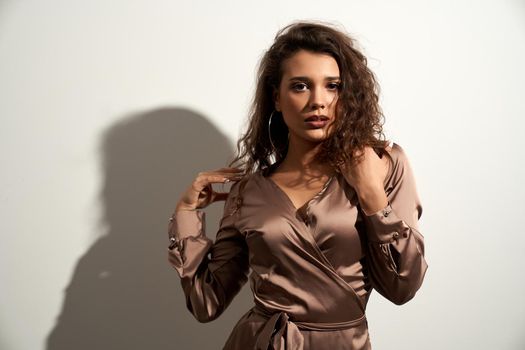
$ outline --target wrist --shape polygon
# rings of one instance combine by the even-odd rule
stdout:
[[[364,184],[360,185],[355,185],[355,190],[357,194],[360,198],[367,199],[372,199],[376,197],[380,196],[385,193],[383,186],[374,185],[370,184]]]
[[[371,215],[376,212],[388,205],[388,199],[386,194],[383,188],[379,189],[375,188],[362,188],[359,190],[357,190],[357,193],[360,205],[363,211],[367,215]]]
[[[194,211],[197,209],[194,207],[192,207],[185,204],[179,203],[178,203],[175,209],[175,212],[182,211]]]

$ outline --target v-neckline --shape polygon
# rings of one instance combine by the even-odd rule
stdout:
[[[303,210],[313,201],[317,199],[323,195],[326,191],[333,180],[336,177],[337,173],[336,173],[329,177],[329,179],[325,182],[320,191],[317,192],[313,197],[306,201],[303,205],[298,208],[296,207],[291,199],[287,193],[272,179],[268,176],[266,176],[259,171],[259,175],[264,178],[263,179],[267,181],[280,192],[290,206],[290,207],[294,209],[294,212],[299,212]]]

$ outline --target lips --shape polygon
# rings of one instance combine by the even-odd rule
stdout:
[[[325,121],[329,119],[327,116],[323,115],[312,115],[314,116],[310,116],[305,119],[305,122],[318,121]]]

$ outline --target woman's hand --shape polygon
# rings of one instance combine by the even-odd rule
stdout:
[[[229,192],[215,192],[212,187],[212,183],[224,183],[230,181],[239,181],[242,177],[243,171],[238,168],[225,167],[210,171],[199,172],[198,174],[192,183],[182,195],[177,205],[176,210],[192,210],[205,208],[212,203],[217,201],[224,200],[228,197]]]
[[[362,161],[353,167],[349,166],[345,166],[341,167],[341,172],[344,176],[346,180],[357,192],[361,206],[365,214],[369,215],[385,207],[388,203],[384,187],[384,182],[388,172],[390,159],[384,155],[380,158],[373,149],[372,147],[366,146],[363,151],[364,155]],[[393,149],[389,146],[385,149],[389,152]],[[362,153],[356,153],[357,156]]]

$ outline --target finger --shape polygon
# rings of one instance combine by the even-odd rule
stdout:
[[[209,174],[213,176],[218,176],[222,177],[223,180],[228,179],[233,181],[234,180],[238,180],[244,177],[246,175],[242,173],[212,173],[214,174]]]
[[[244,170],[240,168],[234,167],[224,167],[222,168],[216,169],[210,172],[211,173],[236,173],[243,172]]]
[[[200,181],[205,180],[203,181],[218,182],[225,182],[223,181],[227,179],[234,180],[240,179],[246,174],[239,172],[218,172],[212,171],[214,172],[207,172],[201,173],[198,179]]]
[[[241,178],[241,176],[237,176],[230,174],[214,174],[210,175],[206,175],[199,177],[200,178],[196,181],[197,183],[197,188],[201,188],[207,185],[207,184],[216,183],[224,183],[226,179],[227,180],[231,181],[236,180]]]
[[[242,179],[245,176],[238,174],[223,174],[220,181],[221,183],[225,183],[234,181],[238,181]]]
[[[241,178],[246,175],[243,173],[239,173],[235,172],[237,173],[225,173],[213,174],[216,175],[220,175],[226,178]]]
[[[218,170],[227,170],[238,169],[242,169],[238,167],[222,167],[220,168],[215,169]]]
[[[213,194],[213,190],[211,186],[211,184],[206,184],[199,193],[199,199],[202,198],[206,198]]]

